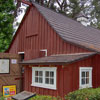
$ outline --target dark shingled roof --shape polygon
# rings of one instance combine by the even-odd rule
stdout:
[[[80,60],[82,60],[84,58],[86,58],[94,55],[97,53],[92,53],[94,52],[90,53],[83,53],[69,54],[61,54],[49,56],[35,59],[26,61],[23,61],[19,63],[24,65],[25,64],[42,64],[44,65],[53,64],[57,65],[60,64],[58,65],[70,63]]]
[[[45,18],[52,27],[60,36],[60,37],[66,41],[71,42],[69,43],[73,43],[86,48],[92,50],[99,52],[100,52],[100,30],[93,28],[88,26],[88,27],[82,25],[78,22],[71,19],[61,14],[55,12],[45,7],[41,6],[40,5],[33,2],[33,4]]]

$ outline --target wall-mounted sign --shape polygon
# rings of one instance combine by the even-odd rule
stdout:
[[[16,85],[12,85],[10,86],[3,86],[3,95],[4,97],[8,97],[16,95]]]
[[[11,59],[11,64],[17,64],[17,59]]]
[[[9,73],[9,59],[0,59],[0,73]]]

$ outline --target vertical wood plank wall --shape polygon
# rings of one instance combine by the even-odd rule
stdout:
[[[87,52],[89,51],[82,48],[67,42],[61,39],[59,35],[55,32],[44,18],[37,10],[36,8],[32,7],[30,8],[29,8],[28,12],[25,17],[23,22],[17,32],[18,33],[11,46],[8,52],[12,53],[23,52],[24,50],[25,54],[25,60],[26,60],[39,57],[39,51],[42,49],[47,49],[48,51],[48,56],[54,54],[61,54],[74,53],[83,52]]]
[[[100,71],[99,73],[100,67],[99,68],[100,63],[100,62],[98,62],[99,64],[95,64],[95,60],[99,59],[97,60],[99,61],[100,59],[100,58],[97,54],[96,56],[90,57],[86,59],[70,64],[66,65],[65,64],[62,68],[62,65],[56,65],[53,67],[57,67],[57,90],[48,89],[42,88],[31,86],[32,80],[32,67],[25,66],[26,75],[25,78],[25,90],[31,91],[32,92],[36,92],[37,94],[46,95],[59,96],[63,97],[70,92],[74,91],[79,89],[79,68],[82,67],[93,67],[92,84],[94,89],[95,88],[100,87]],[[50,67],[47,65],[48,66],[44,65],[43,65],[43,67]]]

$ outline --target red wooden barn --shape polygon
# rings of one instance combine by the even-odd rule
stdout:
[[[88,87],[92,87],[95,88],[100,86],[100,34],[100,30],[89,27],[86,27],[75,21],[63,15],[53,11],[45,7],[39,5],[33,2],[33,4],[28,3],[30,5],[18,29],[14,37],[10,46],[7,51],[9,53],[13,53],[21,55],[21,56],[23,60],[21,63],[24,67],[24,90],[35,92],[38,94],[46,95],[59,96],[63,97],[66,93],[67,94],[72,91],[79,89]]]

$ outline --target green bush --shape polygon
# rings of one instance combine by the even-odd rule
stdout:
[[[61,100],[61,98],[59,97],[45,96],[43,95],[37,95],[34,97],[27,100]]]
[[[0,94],[0,100],[5,100],[1,93]]]
[[[100,100],[100,88],[93,89],[91,88],[88,89],[87,87],[86,89],[82,89],[72,92],[71,92],[67,95],[65,96],[65,100]]]
[[[4,97],[0,97],[0,100],[5,100],[5,98]]]

